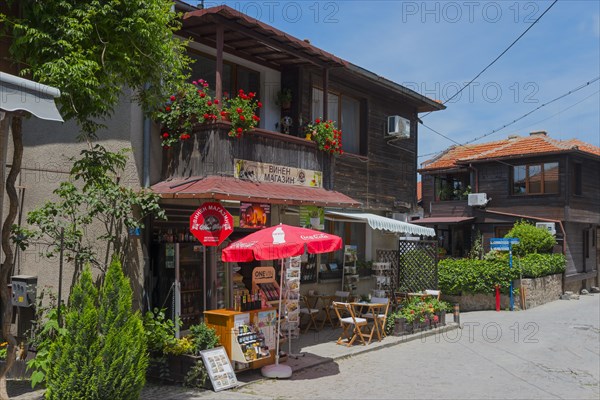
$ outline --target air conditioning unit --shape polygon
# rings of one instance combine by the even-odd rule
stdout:
[[[389,137],[410,138],[410,131],[411,125],[410,120],[396,115],[394,116],[388,116],[388,122],[386,131],[385,136]]]
[[[404,222],[407,222],[408,218],[408,217],[407,213],[401,213],[395,212],[393,213],[392,214],[392,219]]]
[[[545,229],[553,235],[555,235],[556,234],[555,223],[549,222],[537,222],[536,225],[537,228]]]
[[[472,194],[468,194],[468,205],[471,206],[485,206],[488,202],[486,193],[470,193]]]

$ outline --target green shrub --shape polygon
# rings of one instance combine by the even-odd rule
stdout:
[[[490,260],[458,259],[445,259],[440,261],[438,267],[438,281],[439,289],[445,294],[454,295],[482,293],[494,293],[496,285],[499,285],[502,293],[508,293],[511,281],[519,278],[519,272],[518,268],[510,268],[504,256],[500,256]]]
[[[217,347],[219,344],[219,337],[214,329],[209,327],[204,323],[199,323],[201,324],[194,325],[190,327],[191,336],[191,340],[193,345],[193,353],[199,356],[201,351],[211,349]]]
[[[563,254],[540,254],[532,253],[534,254],[529,254],[517,260],[518,265],[521,269],[523,277],[528,278],[535,278],[549,275],[563,273],[565,270],[566,260]]]
[[[520,238],[520,243],[513,246],[513,255],[523,256],[532,253],[549,253],[557,242],[553,235],[544,229],[538,228],[523,220],[516,222],[514,226],[505,237],[508,238]]]
[[[47,390],[45,395],[47,399],[138,399],[145,380],[145,374],[148,361],[145,335],[140,314],[132,312],[132,291],[128,280],[123,274],[118,258],[114,257],[105,277],[104,282],[99,292],[93,284],[90,269],[86,267],[72,291],[65,319],[65,333],[58,336],[50,348],[50,367],[46,378]]]
[[[144,316],[143,322],[147,340],[148,350],[153,353],[162,354],[167,353],[168,349],[176,345],[176,340],[175,336],[176,330],[175,325],[172,320],[166,317],[165,313],[165,309],[160,309],[156,308],[152,311],[148,311]]]

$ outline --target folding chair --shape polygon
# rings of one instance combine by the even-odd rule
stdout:
[[[309,321],[304,333],[308,332],[311,327],[315,330],[318,331],[321,329],[317,327],[317,322],[314,317],[321,311],[318,309],[310,308],[309,303],[306,296],[301,296],[303,302],[305,307],[302,307],[299,309],[300,317],[303,315],[309,315]]]
[[[368,331],[368,324],[366,319],[357,317],[355,315],[351,305],[347,303],[333,302],[334,309],[338,317],[343,331],[336,343],[339,344],[344,344],[349,347],[351,346],[358,337],[364,346],[372,340],[372,332],[363,332],[363,327],[367,327]],[[346,313],[350,315],[349,317],[342,317]]]
[[[388,298],[384,298],[372,297],[371,300],[372,303],[385,304],[385,306],[382,313],[375,315],[371,312],[365,313],[362,316],[368,320],[373,320],[373,323],[377,326],[375,330],[378,336],[378,340],[381,341],[382,337],[385,337],[385,326],[390,302]]]

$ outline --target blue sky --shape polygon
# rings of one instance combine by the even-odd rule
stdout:
[[[205,1],[206,6],[225,4],[302,39],[308,38],[316,46],[430,97],[446,101],[457,89],[473,78],[527,28],[550,5],[551,1],[312,1]],[[457,98],[447,103],[447,109],[424,116],[423,123],[460,143],[488,133],[553,99],[600,76],[600,2],[595,0],[560,0],[525,36]],[[479,141],[483,142],[505,138],[510,134],[526,135],[532,130],[546,130],[551,137],[559,139],[577,138],[600,147],[600,80],[583,89],[542,108],[519,122]],[[420,125],[419,130],[419,156],[441,151],[454,143]],[[428,158],[420,156],[419,163]]]

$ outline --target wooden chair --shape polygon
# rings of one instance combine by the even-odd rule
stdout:
[[[306,314],[309,318],[309,321],[304,332],[305,334],[311,327],[318,332],[320,329],[317,325],[316,316],[320,311],[319,309],[309,307],[311,306],[306,296],[301,296],[304,307],[299,308],[300,317]]]
[[[352,307],[349,303],[333,302],[334,309],[340,322],[340,326],[342,327],[343,331],[336,343],[339,344],[344,344],[348,347],[352,345],[358,337],[364,346],[372,340],[372,332],[368,332],[368,324],[365,318],[356,317]],[[349,317],[344,317],[345,314],[349,314]],[[363,331],[366,326],[367,332]]]
[[[337,327],[333,320],[335,317],[335,313],[333,307],[333,303],[336,299],[335,296],[321,296],[321,300],[323,307],[322,309],[324,313],[324,317],[322,321],[321,330],[328,320],[332,328]]]
[[[377,325],[375,332],[377,332],[379,342],[385,335],[385,325],[387,320],[387,316],[390,302],[388,298],[382,297],[384,298],[372,297],[371,300],[372,303],[376,303],[385,304],[385,306],[382,313],[375,315],[370,312],[361,315],[368,320],[373,320],[373,323]]]

